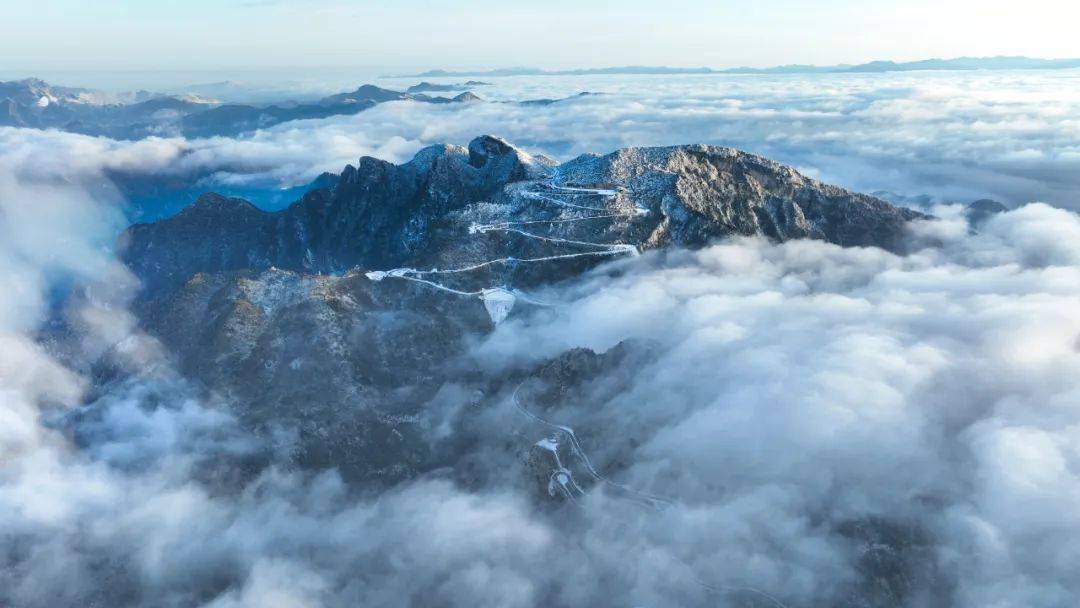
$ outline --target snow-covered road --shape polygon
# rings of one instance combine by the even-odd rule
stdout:
[[[503,232],[561,246],[590,248],[594,250],[529,258],[510,256],[485,261],[457,268],[421,270],[412,268],[398,268],[382,271],[370,271],[365,274],[371,281],[381,281],[388,278],[402,279],[424,284],[455,295],[478,298],[483,301],[493,323],[498,324],[506,318],[518,298],[534,303],[539,303],[516,291],[503,286],[490,286],[470,291],[456,289],[425,277],[436,275],[467,273],[494,265],[542,263],[575,258],[638,255],[636,246],[624,243],[599,243],[539,235],[516,226],[544,224],[550,225],[589,221],[601,219],[633,218],[646,214],[646,210],[636,207],[628,211],[621,211],[617,208],[581,205],[563,200],[559,196],[598,196],[610,203],[619,195],[618,190],[559,186],[559,174],[556,168],[546,180],[533,189],[522,192],[524,198],[542,203],[550,203],[566,209],[594,211],[599,214],[573,217],[562,217],[546,220],[511,221],[486,224],[470,224],[468,231],[471,236],[491,232]],[[548,189],[551,193],[543,193],[540,189]]]

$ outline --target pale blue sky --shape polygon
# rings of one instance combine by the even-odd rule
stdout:
[[[394,2],[322,0],[112,0],[0,0],[0,71],[45,70],[205,69],[330,66],[413,67],[491,67],[523,65],[553,68],[635,64],[721,67],[794,63],[836,63],[886,59],[906,60],[942,56],[1018,54],[1046,57],[1080,57],[1080,9],[1076,0],[754,0],[529,0],[401,0]]]

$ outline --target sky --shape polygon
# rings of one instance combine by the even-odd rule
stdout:
[[[470,68],[524,65],[549,68],[592,67],[630,64],[725,67],[807,63],[822,64],[960,56],[1023,55],[1042,57],[1080,57],[1080,37],[1074,36],[1080,5],[1070,0],[1031,0],[1021,3],[997,0],[846,0],[733,2],[726,0],[627,0],[516,2],[505,0],[404,0],[397,2],[318,0],[118,0],[104,3],[81,0],[0,1],[5,23],[0,41],[0,73],[81,70],[170,70],[287,69],[322,67],[391,68]]]

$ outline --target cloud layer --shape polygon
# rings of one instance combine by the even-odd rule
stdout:
[[[970,231],[958,207],[936,207],[939,220],[917,226],[915,252],[902,258],[877,249],[845,249],[819,242],[728,241],[696,252],[660,252],[610,265],[535,297],[556,306],[521,310],[475,344],[468,361],[493,374],[521,371],[575,347],[630,352],[585,384],[576,397],[544,406],[543,417],[572,427],[597,471],[617,485],[586,483],[576,502],[536,499],[521,454],[553,432],[520,412],[508,387],[483,396],[449,386],[432,409],[432,443],[460,435],[479,439],[455,458],[477,463],[488,482],[468,484],[440,471],[375,495],[347,486],[334,470],[298,472],[232,418],[228,402],[199,393],[173,371],[159,345],[139,331],[126,309],[135,286],[108,247],[122,221],[118,194],[103,178],[116,169],[171,176],[205,170],[221,181],[298,180],[367,152],[401,161],[422,144],[495,131],[561,157],[619,145],[744,138],[818,173],[935,192],[920,170],[944,170],[951,178],[941,196],[1016,187],[1071,194],[1069,132],[1076,98],[1037,101],[1036,76],[975,76],[948,87],[889,78],[838,81],[824,94],[806,80],[730,81],[731,90],[702,98],[690,81],[536,108],[489,104],[456,108],[391,103],[348,119],[295,123],[242,139],[117,141],[0,128],[0,284],[8,294],[0,310],[0,605],[288,606],[894,605],[900,595],[911,605],[1073,606],[1080,598],[1075,572],[1080,548],[1080,218],[1044,203],[1023,206]],[[1005,166],[1026,147],[1041,153],[1040,162]],[[75,338],[59,339],[49,331],[59,316]],[[643,508],[638,491],[666,499],[661,508]],[[539,408],[532,385],[520,395],[525,408]],[[850,156],[866,164],[825,166],[825,160]]]

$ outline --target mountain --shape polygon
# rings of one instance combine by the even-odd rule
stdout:
[[[563,98],[552,98],[532,99],[516,102],[520,105],[525,106],[545,106],[571,100],[602,95],[602,93],[596,93],[587,91],[583,91],[575,95]]]
[[[994,57],[966,57],[947,59],[932,59],[908,62],[874,61],[856,65],[847,64],[820,66],[798,64],[760,68],[742,67],[719,69],[704,67],[685,68],[664,66],[629,66],[556,70],[521,67],[486,70],[465,70],[461,71],[433,70],[399,77],[427,78],[583,75],[666,75],[693,74],[799,74],[860,72],[864,73],[931,70],[1051,70],[1080,68],[1080,59],[1044,59],[1014,56]]]
[[[424,408],[449,382],[489,406],[517,376],[489,375],[462,358],[470,342],[510,316],[545,304],[528,295],[534,288],[572,279],[608,260],[632,260],[640,252],[675,247],[698,247],[729,235],[759,235],[778,240],[817,238],[847,246],[878,246],[901,251],[907,222],[922,216],[881,200],[817,182],[771,160],[731,149],[700,145],[623,149],[604,155],[585,155],[562,164],[528,153],[497,137],[482,135],[465,146],[439,145],[423,149],[402,166],[367,157],[338,174],[321,176],[301,199],[281,212],[267,213],[240,199],[207,194],[172,218],[128,228],[118,244],[123,259],[145,286],[134,307],[142,326],[165,343],[185,374],[217,392],[231,396],[243,425],[272,437],[292,437],[289,452],[299,467],[336,466],[350,482],[377,486],[447,466],[469,484],[469,436],[455,436],[449,445],[433,445],[421,438],[431,414]],[[567,353],[534,372],[581,379],[638,351],[636,347],[622,354]],[[551,467],[543,453],[531,455],[525,468],[546,486]]]
[[[458,91],[480,86],[490,86],[490,83],[472,80],[462,83],[449,83],[441,84],[424,81],[406,88],[406,93],[439,92],[443,92]]]
[[[178,127],[180,133],[189,137],[233,136],[295,120],[327,118],[333,116],[355,114],[384,102],[409,100],[418,102],[443,104],[470,100],[465,98],[448,98],[400,92],[371,85],[362,85],[353,91],[327,96],[313,103],[260,106],[237,104],[223,105],[185,115],[180,121]]]
[[[51,104],[60,103],[86,103],[93,98],[92,91],[80,88],[53,86],[42,80],[33,78],[14,81],[0,82],[0,99],[9,99],[22,106],[44,108]]]
[[[864,72],[885,72],[931,70],[1048,70],[1080,68],[1080,59],[1042,59],[1014,56],[1001,56],[997,57],[965,57],[949,59],[932,59],[900,63],[889,61],[878,61],[847,67],[839,66],[833,71]]]
[[[565,75],[665,74],[704,74],[713,73],[717,71],[707,67],[687,68],[660,66],[622,66],[618,67],[572,69],[564,70],[545,70],[537,68],[523,67],[516,67],[485,70],[474,70],[452,71],[439,69],[422,72],[418,74],[397,75],[390,77],[411,78],[485,77],[526,76]]]
[[[733,149],[698,145],[661,148],[629,148],[601,156],[586,155],[560,165],[543,157],[535,157],[494,136],[475,138],[467,148],[449,145],[427,147],[402,166],[367,157],[344,169],[332,187],[311,189],[300,201],[279,212],[263,212],[245,201],[208,194],[173,218],[131,227],[124,236],[125,258],[147,285],[179,284],[197,273],[276,268],[321,274],[347,272],[351,269],[432,265],[443,268],[510,248],[516,253],[557,254],[562,240],[651,249],[672,245],[696,247],[731,234],[762,235],[777,239],[818,238],[844,245],[872,245],[894,250],[901,248],[905,222],[918,215],[874,198],[816,182],[783,165]],[[537,241],[512,231],[468,232],[471,224],[517,226],[535,222],[552,222],[538,227],[547,241]],[[536,274],[529,269],[510,267],[485,271],[511,284]]]
[[[408,100],[426,103],[447,103],[476,101],[477,97],[467,92],[454,98],[439,97],[395,91],[365,84],[354,91],[328,96],[311,103],[282,103],[274,105],[223,104],[195,95],[157,95],[141,92],[131,96],[132,103],[96,103],[103,95],[93,91],[53,86],[35,78],[22,81],[0,82],[0,126],[52,128],[91,135],[100,135],[118,139],[138,139],[152,135],[165,136],[181,135],[191,137],[233,136],[290,121],[353,114],[387,101]]]
[[[73,108],[89,107],[82,97],[90,91],[83,89],[53,86],[39,79],[30,78],[17,81],[0,82],[0,126],[43,128],[51,126],[59,122],[68,122],[75,119]]]
[[[436,223],[451,221],[446,216],[484,198],[496,196],[509,183],[541,178],[553,161],[540,157],[532,157],[495,138],[477,138],[467,149],[454,146],[431,146],[419,152],[412,161],[401,166],[369,157],[361,158],[357,166],[347,166],[329,188],[315,188],[287,209],[273,214],[261,211],[245,201],[208,194],[173,218],[131,227],[124,236],[125,258],[148,285],[182,282],[197,272],[277,268],[316,273],[338,273],[354,267],[402,263],[434,252],[426,234]]]

